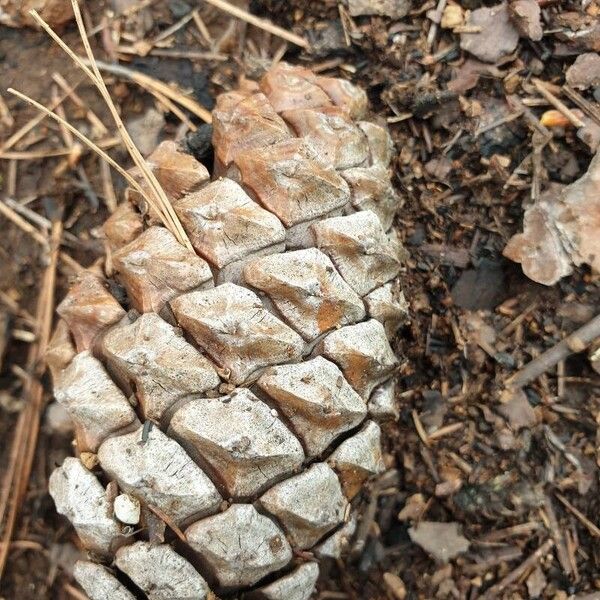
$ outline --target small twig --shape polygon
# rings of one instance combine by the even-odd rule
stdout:
[[[30,131],[43,121],[47,115],[45,114],[39,114],[10,136],[0,147],[0,158],[6,158],[5,153],[19,141]],[[65,94],[50,104],[49,109],[51,112],[69,96]]]
[[[600,538],[600,529],[593,523],[580,511],[564,497],[564,496],[557,492],[555,492],[555,495],[560,502],[587,528],[591,535],[595,537]]]
[[[565,84],[562,89],[563,93],[575,104],[600,126],[600,110],[596,104],[591,102],[586,99],[578,92],[569,86]]]
[[[0,213],[23,231],[41,245],[44,249],[48,249],[48,238],[45,236],[36,228],[24,219],[4,202],[0,200]]]
[[[447,1],[448,0],[438,0],[438,3],[434,13],[433,12],[431,25],[428,32],[426,44],[427,44],[427,50],[431,51],[434,42],[437,35],[439,24],[441,20]]]
[[[561,101],[554,95],[542,81],[538,79],[534,79],[533,84],[538,92],[552,105],[564,115],[575,127],[579,128],[585,125],[581,119],[576,115]]]
[[[486,593],[484,597],[487,600],[495,598],[511,584],[519,579],[522,575],[526,573],[542,559],[545,554],[554,546],[554,542],[552,539],[548,539],[532,554],[523,562],[520,565],[510,572],[495,585],[490,588]]]
[[[526,385],[553,367],[560,361],[575,353],[583,352],[592,342],[600,336],[600,314],[586,324],[574,332],[545,352],[530,362],[523,368],[508,379],[506,383],[508,387],[520,388]]]
[[[545,497],[544,507],[548,522],[550,533],[554,541],[559,562],[564,572],[567,576],[571,575],[572,571],[565,540],[562,532],[559,526],[552,500],[549,496]]]
[[[224,0],[203,0],[207,3],[233,16],[250,24],[288,41],[307,50],[310,50],[310,45],[308,41],[301,37],[276,25],[265,19],[255,16],[240,8],[230,4]]]
[[[412,410],[411,415],[418,435],[421,440],[425,446],[429,447],[430,443],[429,441],[429,437],[423,426],[418,414],[416,410]]]
[[[30,377],[24,389],[26,404],[18,419],[10,452],[9,465],[4,477],[0,498],[0,527],[2,527],[2,536],[0,540],[0,578],[1,580],[17,518],[28,485],[38,438],[43,401],[43,387],[40,379],[45,367],[44,358],[50,337],[54,307],[54,296],[59,248],[63,228],[61,220],[57,219],[53,222],[51,237],[51,248],[48,265],[44,273],[37,304],[36,317],[38,341],[30,346],[27,362],[27,372]]]
[[[524,111],[521,110],[514,113],[510,114],[482,127],[478,128],[474,134],[474,138],[476,138],[483,133],[487,132],[494,129],[513,121],[519,118],[523,115]]]
[[[60,73],[56,72],[52,76],[53,79],[69,97],[77,107],[85,111],[86,117],[92,126],[97,132],[100,135],[108,135],[108,130],[99,118],[84,102],[81,98],[61,75]]]
[[[436,440],[447,435],[454,433],[459,430],[463,428],[464,423],[460,422],[456,422],[448,425],[437,430],[430,434],[428,434],[427,438],[429,441]]]
[[[209,47],[213,48],[214,41],[209,31],[201,17],[197,8],[192,13],[192,17],[197,28],[200,33],[207,43]]]

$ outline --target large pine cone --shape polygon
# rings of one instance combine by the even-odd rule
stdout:
[[[220,96],[214,114],[215,177],[171,142],[161,144],[148,161],[171,200],[197,254],[182,247],[131,192],[132,203],[124,203],[105,225],[114,277],[128,294],[122,303],[111,294],[119,286],[90,273],[78,279],[57,310],[61,318],[48,353],[56,397],[75,422],[78,458],[68,458],[50,477],[50,491],[59,512],[69,518],[92,559],[76,566],[75,577],[93,600],[131,599],[144,593],[150,598],[208,598],[212,593],[234,595],[250,591],[262,598],[293,600],[309,599],[319,574],[319,560],[339,557],[357,525],[353,507],[364,482],[384,469],[377,420],[394,414],[393,374],[399,362],[388,342],[407,313],[397,281],[404,250],[389,231],[400,202],[390,183],[391,140],[386,128],[363,120],[367,107],[366,93],[343,80],[317,76],[307,69],[281,64],[268,71],[260,82]]]

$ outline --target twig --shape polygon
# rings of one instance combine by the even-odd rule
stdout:
[[[575,104],[600,126],[600,110],[595,103],[593,103],[584,98],[581,94],[569,86],[565,84],[562,89],[563,93]]]
[[[25,220],[4,202],[0,200],[0,213],[37,242],[46,250],[48,246],[48,238],[41,233],[32,225]]]
[[[44,358],[50,337],[54,307],[54,296],[59,247],[63,228],[62,221],[55,219],[52,226],[49,262],[44,274],[38,298],[36,316],[38,341],[30,346],[27,363],[27,371],[30,376],[24,390],[26,406],[19,416],[11,448],[9,466],[4,477],[0,499],[0,523],[3,527],[0,542],[0,579],[2,578],[17,517],[28,485],[39,432],[41,415],[43,404],[43,388],[40,378],[44,370]]]
[[[562,532],[559,526],[552,500],[549,496],[545,496],[544,507],[548,522],[550,533],[554,541],[559,562],[564,572],[567,576],[571,575],[572,571],[569,559],[565,540]]]
[[[418,435],[421,440],[425,446],[429,447],[430,443],[429,438],[423,426],[418,414],[416,410],[412,410],[411,415]]]
[[[86,117],[92,126],[97,132],[100,135],[107,135],[108,131],[104,124],[94,112],[85,104],[81,98],[61,75],[60,73],[56,72],[52,76],[53,79],[69,97],[77,107],[85,111]]]
[[[460,430],[465,424],[461,422],[457,422],[448,425],[437,430],[428,435],[427,438],[429,441],[436,440],[446,435],[454,433]]]
[[[587,528],[591,535],[595,537],[600,538],[600,529],[593,523],[561,494],[555,491],[555,495],[560,502]]]
[[[102,181],[104,201],[110,213],[114,212],[117,206],[118,202],[114,188],[111,174],[109,166],[105,161],[100,161],[100,172]]]
[[[307,50],[310,50],[310,45],[308,41],[301,37],[273,24],[268,20],[257,17],[238,7],[234,6],[223,0],[203,0],[207,3],[233,16],[250,24],[288,41]]]
[[[565,116],[575,127],[579,128],[585,125],[568,107],[553,94],[541,80],[534,79],[533,84],[538,92],[551,104]]]
[[[46,114],[40,114],[32,119],[7,139],[0,147],[0,158],[6,158],[5,153],[11,148],[29,132],[45,119]],[[53,110],[69,96],[65,94],[50,104],[49,110]]]
[[[545,352],[530,362],[522,369],[509,378],[506,383],[507,386],[517,388],[523,387],[553,367],[560,361],[575,353],[583,352],[596,338],[600,337],[600,314],[586,324],[574,332]]]
[[[434,42],[437,34],[438,29],[447,1],[448,0],[438,0],[437,6],[431,18],[432,22],[428,33],[427,40],[427,50],[431,51]]]
[[[497,597],[501,592],[511,584],[516,581],[525,573],[540,561],[545,554],[553,547],[554,543],[553,539],[548,539],[532,554],[528,558],[512,571],[510,572],[495,585],[490,588],[486,593],[484,597],[486,600],[490,600]]]

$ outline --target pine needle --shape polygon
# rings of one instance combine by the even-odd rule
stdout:
[[[98,68],[89,42],[77,0],[70,0],[83,44],[90,63],[91,70],[82,60],[50,27],[35,10],[30,11],[30,15],[40,26],[83,71],[96,87],[102,96],[111,114],[124,144],[134,163],[139,169],[147,183],[149,190],[144,192],[137,182],[133,186],[156,212],[165,225],[182,245],[193,251],[192,245],[162,187],[137,148],[126,129],[114,104]],[[87,138],[78,132],[73,131],[72,127],[68,126],[69,130],[97,153],[100,149]],[[124,170],[105,153],[98,154],[114,168],[123,176]],[[48,115],[58,121],[59,116],[48,111]],[[126,178],[130,184],[133,179],[129,174]],[[21,94],[22,99],[32,102],[29,98]],[[36,108],[40,109],[41,104],[35,103]]]

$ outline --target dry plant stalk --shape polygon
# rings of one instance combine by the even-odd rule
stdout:
[[[394,376],[399,362],[389,343],[408,313],[398,279],[406,253],[390,229],[401,202],[390,181],[391,139],[385,128],[366,120],[367,94],[347,82],[281,63],[274,66],[257,82],[220,96],[212,116],[215,162],[212,180],[206,168],[171,142],[163,142],[147,160],[189,237],[193,250],[183,247],[168,228],[141,220],[135,188],[104,225],[114,276],[127,292],[129,311],[119,304],[98,274],[82,273],[58,308],[59,322],[47,355],[56,399],[68,410],[75,427],[77,457],[68,458],[50,477],[49,489],[59,512],[70,519],[93,559],[78,563],[73,574],[92,600],[114,597],[133,600],[132,592],[104,566],[110,564],[151,597],[187,597],[199,599],[254,589],[267,599],[307,600],[316,584],[320,562],[340,558],[356,530],[360,492],[368,481],[384,471],[379,421],[398,417]],[[96,476],[94,464],[112,482],[106,491]],[[184,558],[174,546],[187,546]]]
[[[88,59],[90,67],[85,64],[44,21],[35,10],[30,11],[31,16],[83,71],[96,87],[102,96],[112,116],[123,142],[135,164],[141,172],[147,184],[147,191],[143,190],[139,184],[121,167],[95,144],[58,115],[23,94],[12,89],[7,90],[33,105],[45,114],[54,119],[76,136],[120,173],[146,200],[150,206],[154,209],[167,228],[172,231],[178,241],[189,249],[193,248],[170,202],[160,184],[132,140],[124,125],[112,100],[96,64],[78,4],[76,0],[71,0],[73,10],[80,34]]]
[[[50,337],[54,307],[54,295],[56,272],[63,223],[58,219],[53,222],[50,238],[51,247],[48,266],[45,271],[38,299],[35,321],[37,326],[37,340],[30,347],[27,365],[28,382],[24,389],[25,407],[19,415],[11,448],[8,468],[4,477],[0,493],[0,525],[1,529],[0,548],[0,580],[3,573],[19,510],[25,495],[32,467],[39,432],[41,413],[43,406],[43,387],[40,379],[44,369],[44,358]]]

